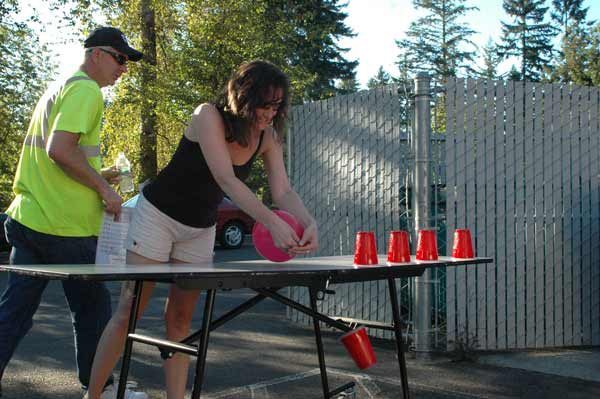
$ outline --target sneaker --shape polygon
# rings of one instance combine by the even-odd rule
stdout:
[[[128,381],[125,391],[124,395],[124,399],[148,399],[148,395],[146,393],[137,391],[133,391],[130,387],[134,388],[137,384],[130,384]],[[102,399],[116,399],[117,395],[117,387],[113,384],[106,386],[100,397]],[[83,399],[88,399],[87,392]]]

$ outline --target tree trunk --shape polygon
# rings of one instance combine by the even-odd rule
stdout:
[[[141,168],[140,181],[155,177],[157,173],[157,146],[156,123],[156,103],[152,94],[154,91],[152,87],[156,79],[156,46],[155,15],[151,4],[152,0],[141,0],[141,6],[142,50],[144,54],[141,71],[141,92],[145,93],[142,98],[141,107],[141,122],[142,128],[140,140],[140,164]]]

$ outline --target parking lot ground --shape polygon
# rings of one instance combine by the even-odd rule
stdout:
[[[286,319],[284,306],[267,300],[211,334],[203,398],[242,399],[303,399],[322,398],[314,338],[311,326],[294,324]],[[530,370],[518,368],[528,363],[516,357],[513,362],[507,360],[512,354],[497,354],[485,356],[474,362],[455,362],[444,356],[423,360],[408,359],[409,379],[413,398],[600,398],[600,383],[586,379],[585,375],[570,377],[560,376],[560,365],[551,370]],[[52,281],[46,290],[32,330],[21,343],[3,378],[3,399],[20,398],[32,399],[53,398],[80,399],[82,395],[76,376],[70,319],[59,282]],[[331,388],[353,381],[357,384],[355,392],[342,397],[376,399],[401,397],[398,366],[393,345],[388,341],[373,340],[379,363],[364,372],[356,368],[338,340],[340,333],[326,329],[324,333],[326,359]],[[130,376],[153,398],[165,398],[160,356],[156,349],[145,345],[135,344]],[[162,314],[168,286],[160,284],[157,288],[146,313],[139,324],[140,333],[161,337],[164,330]],[[247,289],[218,293],[216,303],[216,316],[254,294]],[[217,258],[248,258],[256,255],[250,245],[232,252],[217,250]],[[600,351],[587,348],[586,368],[599,366]],[[195,326],[200,326],[203,303],[202,298],[196,309]],[[109,287],[116,301],[119,283],[110,283]],[[561,362],[560,351],[554,351],[555,355],[550,362]],[[5,286],[6,274],[0,273],[0,290]],[[495,355],[506,362],[502,364],[490,357]],[[0,256],[0,262],[6,261],[6,256]]]

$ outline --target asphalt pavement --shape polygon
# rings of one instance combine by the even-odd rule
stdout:
[[[284,306],[272,301],[266,300],[211,334],[203,398],[242,399],[270,399],[277,398],[300,399],[323,398],[312,326],[294,324],[286,319]],[[474,361],[453,361],[450,357],[438,356],[425,360],[408,358],[408,373],[412,398],[600,398],[600,351],[597,347],[578,350],[563,350],[483,354]],[[1,399],[22,398],[32,399],[53,398],[79,399],[83,396],[76,379],[71,322],[60,284],[53,280],[44,294],[41,306],[35,317],[34,326],[21,343],[6,371],[2,383],[4,395]],[[364,372],[356,368],[338,341],[340,333],[324,329],[324,340],[330,388],[352,381],[356,383],[355,393],[339,397],[376,399],[401,397],[398,367],[394,346],[388,341],[372,340],[378,360],[376,365]],[[160,356],[156,349],[135,343],[130,375],[152,398],[166,398]],[[168,285],[159,284],[144,316],[139,323],[138,332],[160,337],[165,330],[162,316]],[[217,296],[215,310],[216,316],[254,295],[250,290],[221,291]],[[250,244],[239,250],[216,250],[217,260],[254,259],[258,257]],[[194,327],[199,327],[203,305],[202,298],[194,316]],[[119,289],[119,283],[110,283],[109,287],[116,302]],[[4,288],[7,273],[0,273],[0,291]],[[0,253],[0,263],[7,263],[7,256]]]

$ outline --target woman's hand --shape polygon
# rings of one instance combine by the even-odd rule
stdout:
[[[291,248],[299,247],[300,238],[292,228],[283,220],[278,217],[275,217],[271,225],[266,226],[271,234],[275,247],[276,247],[284,251],[289,252]]]
[[[316,223],[312,223],[304,229],[304,232],[297,246],[290,248],[288,252],[291,254],[295,254],[297,255],[302,254],[306,254],[310,252],[314,252],[318,247],[318,229]]]

